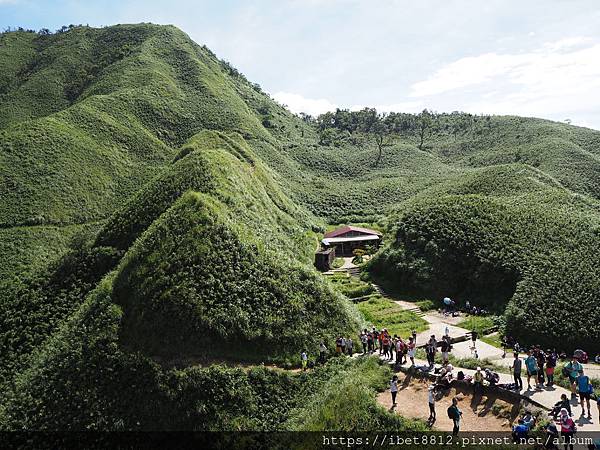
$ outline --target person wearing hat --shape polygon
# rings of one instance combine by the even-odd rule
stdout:
[[[565,442],[565,450],[567,449],[567,446],[569,446],[571,450],[573,450],[574,446],[571,440],[576,432],[576,427],[575,423],[568,413],[566,408],[562,408],[560,412],[560,418],[561,434],[563,442]]]
[[[429,386],[428,391],[428,403],[430,414],[428,420],[430,426],[434,423],[436,419],[435,402],[435,384],[434,386],[433,384]]]
[[[477,369],[473,377],[474,390],[476,394],[482,394],[483,392],[483,381],[484,379],[481,367],[477,367]]]

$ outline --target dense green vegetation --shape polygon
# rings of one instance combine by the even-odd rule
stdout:
[[[580,346],[596,352],[599,344],[594,337],[598,332],[599,310],[597,306],[598,268],[593,262],[599,243],[596,218],[583,208],[580,213],[574,208],[579,199],[569,200],[566,195],[549,210],[543,199],[505,198],[477,195],[448,195],[419,201],[408,207],[399,218],[396,242],[371,263],[373,270],[394,278],[408,290],[439,297],[448,295],[463,302],[467,299],[502,313],[506,305],[506,332],[523,342],[538,342],[544,345],[560,345],[571,349]]]
[[[422,427],[378,408],[374,396],[391,374],[375,362],[338,359],[309,373],[296,375],[260,367],[244,369],[221,366],[221,362],[298,364],[302,349],[314,356],[322,339],[330,349],[337,334],[355,335],[367,322],[404,336],[412,329],[426,329],[423,319],[374,294],[371,284],[337,275],[326,281],[312,269],[312,256],[322,232],[342,223],[357,223],[383,230],[385,247],[366,265],[367,274],[416,299],[432,298],[421,306],[429,310],[443,295],[484,305],[502,317],[503,330],[522,341],[598,351],[600,268],[596,261],[600,243],[600,132],[536,119],[434,113],[382,115],[371,109],[355,112],[339,110],[316,118],[294,116],[229,65],[173,27],[142,24],[98,28],[67,26],[58,33],[17,31],[0,34],[0,429],[313,429],[359,430]],[[348,299],[368,296],[355,305]]]

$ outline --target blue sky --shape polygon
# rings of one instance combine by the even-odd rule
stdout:
[[[320,0],[208,1],[194,0],[147,1],[0,0],[0,27],[17,26],[55,29],[70,23],[98,26],[119,23],[151,22],[176,25],[201,44],[205,44],[295,112],[319,113],[337,107],[355,108],[374,106],[381,110],[415,112],[427,108],[439,111],[461,110],[476,113],[511,114],[542,117],[600,129],[600,0],[412,0]]]

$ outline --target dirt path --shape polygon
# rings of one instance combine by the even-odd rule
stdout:
[[[452,420],[448,418],[446,410],[451,404],[452,398],[456,396],[459,401],[458,405],[463,413],[462,429],[470,431],[510,431],[512,423],[518,415],[520,407],[493,397],[484,396],[480,398],[473,398],[470,393],[452,388],[449,393],[436,402],[436,419],[433,428],[443,431],[452,431],[453,425]],[[397,399],[397,406],[392,408],[391,394],[388,390],[379,394],[377,398],[378,402],[387,409],[395,412],[405,417],[416,418],[427,420],[429,416],[428,399],[428,381],[400,373],[398,374],[401,384]]]

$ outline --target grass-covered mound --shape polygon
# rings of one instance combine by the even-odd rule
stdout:
[[[589,210],[575,216],[578,199],[570,200],[565,196],[563,205],[557,203],[549,210],[543,200],[537,201],[535,196],[495,198],[478,195],[450,195],[416,202],[401,213],[397,226],[396,241],[371,263],[372,271],[395,282],[399,287],[409,292],[439,297],[450,296],[460,301],[470,300],[501,312],[508,306],[505,316],[506,332],[525,342],[571,348],[582,346],[592,352],[598,350],[599,314],[597,299],[600,294],[599,269],[592,261],[600,248],[597,221],[592,220]]]
[[[246,359],[297,355],[305,348],[316,348],[321,339],[331,340],[336,334],[356,331],[359,325],[350,314],[349,302],[334,293],[317,274],[283,258],[283,254],[264,249],[248,228],[234,223],[224,210],[226,206],[205,195],[192,193],[186,195],[158,220],[129,251],[120,267],[114,286],[114,300],[123,307],[125,314],[123,336],[124,344],[153,355],[170,355],[193,354]]]
[[[111,298],[113,274],[101,282],[72,316],[62,325],[57,333],[35,352],[30,367],[18,375],[2,394],[0,405],[0,430],[186,430],[266,430],[329,429],[354,431],[378,428],[423,428],[386,411],[375,403],[375,391],[384,388],[391,374],[390,368],[380,366],[376,359],[363,360],[336,358],[324,366],[305,373],[293,373],[261,367],[247,368],[234,368],[217,365],[206,367],[195,366],[182,369],[163,368],[144,355],[124,350],[119,341],[119,332],[124,314]],[[327,405],[319,413],[315,408],[321,404]]]

